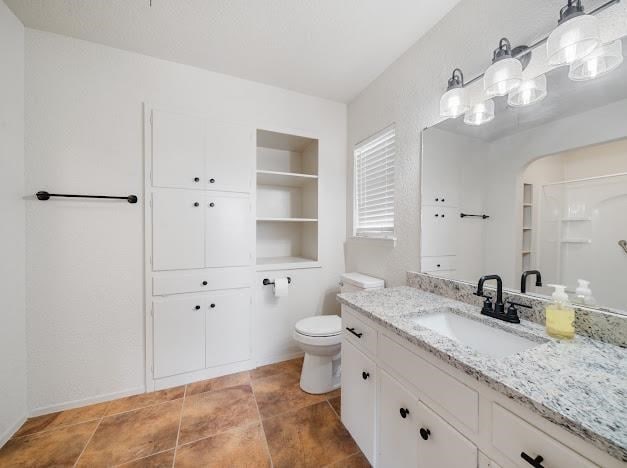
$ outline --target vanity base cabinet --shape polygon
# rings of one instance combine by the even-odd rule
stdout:
[[[376,380],[376,366],[374,362],[345,339],[342,344],[342,364],[341,387],[342,396],[341,415],[342,421],[370,463],[374,464],[375,444],[375,412],[376,404],[375,400]]]
[[[478,451],[476,446],[425,405],[419,402],[416,420],[418,427],[418,468],[425,468],[440,467],[445,468],[476,468],[478,461]]]
[[[379,378],[378,416],[379,440],[377,444],[378,450],[378,466],[401,468],[415,468],[418,463],[418,446],[417,442],[419,435],[417,418],[419,414],[417,400],[399,382],[381,369],[378,374]]]

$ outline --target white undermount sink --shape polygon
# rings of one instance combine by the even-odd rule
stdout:
[[[468,318],[447,310],[443,310],[416,317],[414,322],[419,326],[427,328],[443,336],[468,346],[480,353],[499,358],[505,357],[537,346],[541,343],[510,333],[504,330],[487,325],[479,321]]]

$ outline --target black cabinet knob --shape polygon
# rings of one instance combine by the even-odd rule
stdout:
[[[200,181],[199,177],[195,177],[194,180],[194,182],[199,182]]]
[[[215,303],[211,303],[210,306],[210,308],[215,308]]]
[[[213,203],[212,201],[209,205],[210,207],[214,207],[215,205],[214,201]]]
[[[203,281],[202,284],[203,286],[207,286],[208,282],[207,281]]]
[[[435,217],[439,217],[439,214],[435,214]]]
[[[442,197],[441,202],[445,202],[445,199],[443,198]]]
[[[435,201],[438,202],[439,200],[439,198],[435,198]]]
[[[428,440],[430,435],[431,434],[429,429],[421,428],[419,432],[420,432],[420,435],[423,440]]]
[[[435,265],[439,268],[441,267],[441,264],[439,264]]]
[[[443,214],[440,216],[443,218],[446,216]]]
[[[364,371],[362,373],[362,377],[365,381],[366,380],[369,378],[370,374],[368,372]]]
[[[201,308],[200,305],[196,305],[195,308],[195,310],[199,310]]]
[[[402,418],[405,419],[410,412],[409,409],[405,408],[400,408],[400,410],[399,411]]]
[[[209,181],[211,184],[215,183],[215,179],[214,178],[210,178]]]
[[[199,205],[199,202],[194,202],[193,206],[196,207],[200,206]]]

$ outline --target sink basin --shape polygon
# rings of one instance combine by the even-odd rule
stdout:
[[[427,328],[441,335],[470,347],[480,353],[499,358],[505,357],[523,351],[527,350],[540,344],[540,343],[485,324],[479,321],[464,317],[448,310],[443,310],[416,317],[415,322],[419,326]]]

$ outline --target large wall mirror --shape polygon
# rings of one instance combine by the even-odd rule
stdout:
[[[508,107],[505,97],[496,100],[495,119],[478,127],[464,124],[463,117],[446,120],[424,131],[422,137],[422,177],[421,270],[436,275],[475,283],[484,274],[500,274],[506,288],[547,297],[552,291],[547,284],[565,284],[573,303],[585,300],[575,292],[582,282],[588,282],[593,298],[586,298],[586,305],[627,314],[627,66],[624,62],[619,68],[594,80],[578,82],[568,79],[568,68],[558,68],[546,73],[548,94],[544,100],[527,107]],[[543,286],[536,286],[536,277],[530,274],[524,286],[520,284],[523,271],[539,270]],[[627,40],[623,39],[623,55],[627,50]]]

